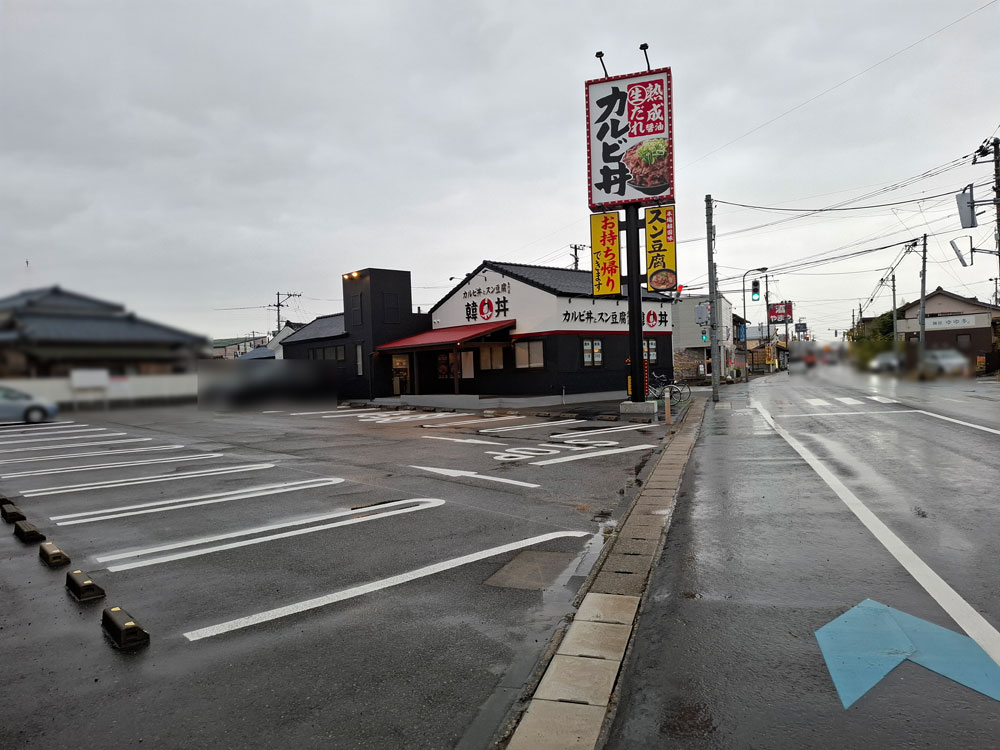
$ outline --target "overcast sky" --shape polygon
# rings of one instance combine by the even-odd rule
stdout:
[[[584,81],[602,74],[593,52],[602,49],[611,75],[646,69],[638,43],[648,42],[651,65],[673,67],[678,234],[680,283],[705,282],[704,198],[769,206],[823,207],[896,183],[969,154],[1000,126],[996,73],[1000,68],[1000,1],[985,8],[732,144],[724,145],[983,6],[988,0],[874,0],[683,3],[318,1],[0,0],[0,294],[52,284],[120,302],[146,317],[220,338],[274,327],[271,309],[218,310],[268,305],[277,291],[303,293],[287,313],[298,321],[341,310],[341,273],[368,266],[407,269],[413,273],[414,303],[429,306],[482,259],[568,266],[570,243],[588,243]],[[949,230],[930,239],[928,285],[984,298],[992,294],[997,259],[979,255],[973,268],[961,268],[946,240],[961,235],[953,197],[864,211],[823,214],[753,231],[730,233],[788,216],[718,205],[718,261],[723,277],[848,246],[834,255]],[[866,302],[897,248],[773,279],[771,299],[789,299],[822,339],[849,324],[852,306]],[[992,179],[992,166],[966,163],[858,204],[883,203],[953,191]],[[910,301],[919,295],[919,259],[911,254],[896,272],[899,297]],[[993,247],[992,214],[972,234],[978,247]],[[739,281],[722,284],[733,304],[740,308]],[[865,314],[889,309],[885,294]],[[750,306],[751,321],[763,320],[762,306]]]

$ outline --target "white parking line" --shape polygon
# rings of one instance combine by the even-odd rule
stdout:
[[[498,442],[475,439],[466,439],[452,438],[441,436],[436,436],[422,435],[421,437],[425,439],[431,439],[448,441],[462,443],[506,446],[507,444]]]
[[[823,399],[815,398],[808,398],[804,400],[811,405],[816,406],[830,406],[829,402]]]
[[[29,451],[39,451],[103,445],[133,443],[138,442],[150,442],[153,438],[133,438],[117,440],[107,440],[77,443],[70,443],[51,446],[41,446],[25,447],[13,449],[6,449],[0,450],[0,454],[13,453],[17,453]],[[116,434],[126,434],[124,433],[113,433]]]
[[[835,400],[847,405],[860,405],[864,403],[861,400],[849,397],[835,397]]]
[[[353,413],[342,413],[330,414],[320,417],[324,419],[339,418],[357,416],[357,414],[352,412]],[[370,410],[364,410],[371,412],[363,416],[370,417],[381,415],[394,415],[398,412],[390,411],[382,412]]]
[[[107,571],[116,572],[165,563],[282,539],[381,519],[397,515],[411,513],[443,505],[445,501],[440,499],[420,498],[420,499],[397,501],[379,506],[373,513],[371,509],[348,510],[288,523],[271,525],[207,538],[197,539],[140,551],[95,558],[100,562],[139,556],[165,550],[215,541],[312,523],[340,516],[351,515],[358,516],[347,520],[300,529],[194,550],[186,551],[151,559],[109,566]],[[382,512],[381,508],[411,503],[411,507]]]
[[[187,632],[183,634],[190,642],[223,634],[289,616],[399,585],[485,559],[560,538],[588,536],[588,532],[578,531],[567,531],[544,534],[427,566],[392,577],[353,587],[323,596],[262,612],[216,625]]]
[[[996,663],[1000,664],[1000,634],[986,619],[935,572],[857,497],[837,477],[825,464],[790,434],[776,423],[760,403],[754,403],[755,407],[776,433],[782,437],[819,476],[884,547],[953,619]]]
[[[25,490],[21,494],[25,497],[36,497],[99,489],[113,489],[123,487],[196,478],[201,478],[268,469],[276,466],[271,463],[260,463],[228,467],[152,476],[139,479],[127,479],[72,485]]]
[[[496,417],[480,419],[458,421],[458,422],[439,423],[431,425],[420,425],[424,428],[439,428],[483,423],[501,421],[506,421],[527,418],[524,416],[504,416],[502,417]]]
[[[851,415],[875,415],[879,416],[887,414],[906,413],[915,413],[920,410],[903,409],[905,410],[871,411],[839,412],[822,412],[794,414],[774,414],[773,416],[777,418],[804,417],[821,417]]]
[[[585,430],[555,434],[551,435],[549,439],[583,438],[595,435],[599,435],[611,433],[653,428],[659,426],[656,424],[640,424],[636,425],[629,425],[591,430]]]
[[[868,399],[875,401],[879,403],[887,404],[894,403],[899,403],[899,401],[897,400],[882,396],[867,396]]]
[[[178,445],[155,446],[140,448],[109,450],[103,451],[81,452],[48,456],[8,459],[0,459],[0,464],[22,463],[69,459],[107,455],[112,455],[127,454],[182,449],[187,446],[176,444]]]
[[[0,435],[5,437],[17,433],[29,434],[33,432],[43,431],[43,434],[67,430],[71,430],[91,426],[88,424],[78,424],[74,422],[68,422],[64,423],[50,423],[33,426],[14,426],[0,427]]]
[[[521,481],[482,474],[473,471],[410,465],[410,468],[413,468],[450,477],[466,477],[531,488],[536,488],[541,485]]]
[[[85,471],[122,468],[167,463],[172,463],[201,460],[224,457],[222,453],[204,453],[187,456],[148,459],[136,461],[122,462],[113,462],[65,467],[52,468],[18,472],[9,474],[0,475],[0,479],[9,479],[23,477],[38,476]]]
[[[654,449],[656,445],[638,445],[621,448],[610,449],[581,453],[546,460],[531,462],[531,465],[543,466],[547,465],[588,459],[601,456],[611,455],[643,450]]]
[[[288,415],[291,416],[302,416],[311,415],[334,414],[346,415],[355,414],[363,412],[379,411],[375,408],[361,408],[348,410],[338,409],[316,411],[298,412],[293,412]]]
[[[555,421],[542,422],[525,425],[511,426],[507,426],[495,428],[485,428],[477,431],[481,433],[492,432],[504,432],[530,429],[540,427],[549,427],[576,423],[580,423],[586,421],[581,419],[567,419]]]
[[[345,480],[338,478],[322,478],[279,483],[205,495],[171,499],[105,509],[53,516],[48,520],[57,521],[56,526],[64,526],[95,522],[145,514],[170,511],[184,508],[253,498],[315,488],[341,483]]]
[[[33,437],[22,439],[0,441],[0,445],[10,445],[39,442],[48,442],[69,439],[77,439],[76,435],[84,433],[106,432],[108,428],[91,428],[87,429],[68,430],[56,436],[45,437],[39,438]],[[119,432],[117,433],[108,433],[104,436],[90,435],[85,435],[78,439],[89,439],[92,437],[106,437],[121,436],[128,433]],[[67,438],[66,435],[73,435],[74,437]]]
[[[37,429],[52,426],[74,424],[74,421],[70,420],[66,421],[47,422],[39,424],[33,426],[23,421],[18,421],[0,422],[0,430],[15,429]]]

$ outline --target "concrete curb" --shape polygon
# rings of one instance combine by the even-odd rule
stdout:
[[[527,706],[516,722],[505,745],[503,738],[493,746],[510,750],[543,750],[594,749],[604,746],[616,713],[621,678],[631,651],[639,610],[653,566],[662,552],[684,471],[698,435],[708,401],[699,397],[689,406],[675,434],[660,454],[643,487],[624,517],[620,528],[603,551],[575,617],[554,649],[550,646],[547,656],[552,655],[539,681],[530,690]]]

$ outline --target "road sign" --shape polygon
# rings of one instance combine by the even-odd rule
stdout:
[[[797,333],[806,332],[808,329],[807,323],[795,323],[795,330]]]
[[[710,322],[710,313],[711,305],[707,301],[699,304],[695,307],[695,321],[696,325],[708,325]]]
[[[816,631],[815,635],[844,708],[848,708],[906,659],[1000,702],[1000,667],[971,638],[871,600],[867,599]]]

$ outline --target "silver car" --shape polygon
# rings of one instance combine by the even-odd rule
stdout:
[[[36,423],[55,418],[58,414],[58,405],[50,401],[42,399],[6,386],[0,386],[0,422],[21,421],[28,423]]]

